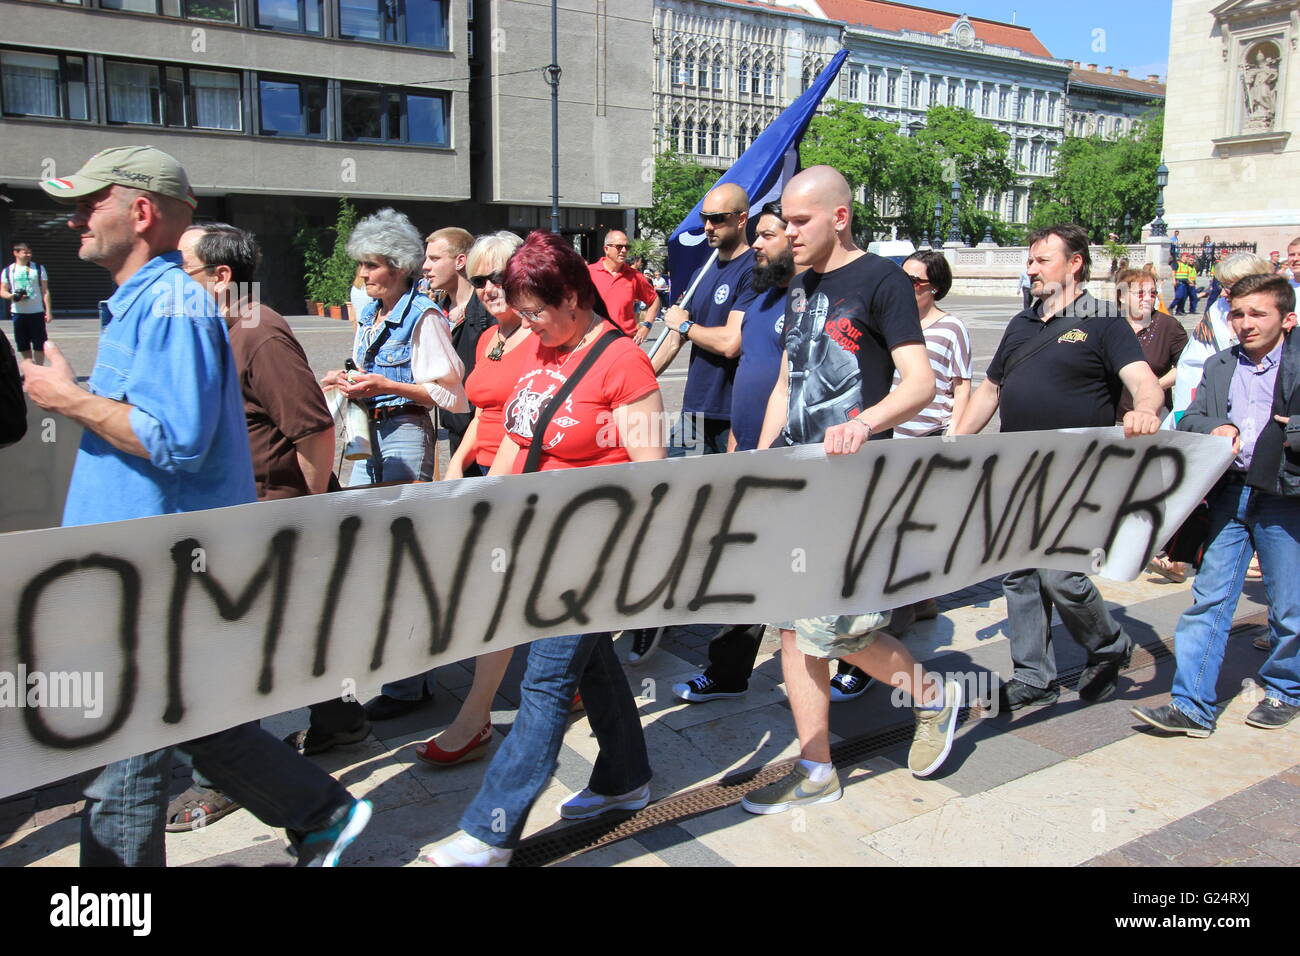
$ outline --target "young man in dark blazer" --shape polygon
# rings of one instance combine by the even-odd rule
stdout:
[[[1295,569],[1300,563],[1300,416],[1300,345],[1287,335],[1296,323],[1294,290],[1281,275],[1252,275],[1232,285],[1228,319],[1240,343],[1209,358],[1192,404],[1179,423],[1179,429],[1231,438],[1236,458],[1208,497],[1211,515],[1208,543],[1193,589],[1193,604],[1180,619],[1175,636],[1176,670],[1170,703],[1157,708],[1134,707],[1133,715],[1165,732],[1204,738],[1214,732],[1217,716],[1217,680],[1231,624],[1252,552],[1258,553],[1268,600],[1272,650],[1258,674],[1266,696],[1246,717],[1246,724],[1265,729],[1281,729],[1300,711],[1300,578]]]

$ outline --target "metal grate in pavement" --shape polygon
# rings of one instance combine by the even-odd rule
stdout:
[[[511,866],[543,866],[629,838],[659,826],[674,824],[738,803],[747,794],[777,780],[790,770],[798,758],[789,758],[757,769],[730,775],[717,782],[700,786],[657,802],[643,810],[628,814],[610,814],[592,821],[576,823],[554,831],[540,833],[522,842],[512,858]],[[914,724],[909,720],[841,742],[832,747],[832,760],[838,769],[843,769],[895,750],[912,738]],[[1171,647],[1163,639],[1156,644],[1137,644],[1126,672],[1141,669],[1172,657]],[[1260,628],[1266,621],[1266,615],[1254,615],[1236,623],[1230,631],[1231,637]],[[1076,666],[1059,673],[1058,684],[1075,689],[1083,667]],[[959,710],[958,725],[983,716],[983,708],[977,704]]]

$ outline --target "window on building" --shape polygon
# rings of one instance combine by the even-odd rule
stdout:
[[[1015,144],[1015,162],[1018,169],[1025,169],[1025,145],[1022,141]]]
[[[701,89],[709,89],[709,65],[706,57],[701,56],[698,67],[697,80],[697,86]]]
[[[935,79],[931,79],[929,87],[929,96],[927,104],[928,106],[940,105],[942,97],[939,80]]]
[[[1022,120],[1027,119],[1029,115],[1028,110],[1028,94],[1023,92],[1019,95],[1017,105],[1016,118]]]
[[[723,89],[723,77],[722,56],[716,53],[712,65],[711,75],[712,79],[712,89],[720,91]]]
[[[682,151],[685,153],[690,153],[694,151],[694,146],[695,124],[693,120],[688,120],[685,125],[685,133]]]
[[[967,85],[965,89],[964,105],[966,110],[973,111],[974,109],[974,101],[975,91],[974,87]]]
[[[1054,96],[1048,96],[1047,117],[1048,122],[1053,124],[1056,122],[1057,110],[1057,98]]]
[[[744,93],[748,91],[749,87],[749,65],[748,60],[742,58],[738,68],[738,91]]]
[[[869,74],[868,87],[868,101],[874,103],[879,101],[879,75],[873,72]]]
[[[410,92],[389,88],[343,84],[340,89],[342,139],[349,141],[372,141],[439,146],[449,146],[447,98],[443,94]]]
[[[696,152],[702,155],[708,155],[708,123],[702,120],[698,125],[697,132]]]
[[[722,156],[721,143],[721,127],[719,122],[715,121],[712,125],[711,129],[710,148],[710,154],[716,156]]]
[[[849,86],[848,95],[850,99],[855,101],[860,98],[860,83],[861,75],[860,71],[855,70],[850,72],[849,77]]]
[[[695,56],[692,54],[686,57],[683,74],[682,83],[689,86],[694,82],[694,77],[696,65]]]
[[[236,0],[100,0],[100,6],[107,9],[121,10],[230,23],[234,23],[238,21]]]
[[[768,96],[774,95],[775,87],[775,71],[770,65],[764,70],[763,79],[763,95]]]
[[[914,108],[920,106],[922,88],[922,84],[919,79],[913,78],[910,83],[910,105]]]
[[[674,116],[670,122],[668,137],[668,146],[673,152],[682,152],[680,138],[681,132],[680,121],[679,117]]]
[[[293,32],[318,34],[322,33],[322,0],[255,0],[256,27]]]
[[[1007,118],[1008,108],[1008,93],[1005,91],[1001,91],[999,95],[998,117],[1003,119]]]
[[[427,48],[447,49],[446,9],[442,0],[339,0],[339,35],[344,38],[396,43]]]
[[[890,105],[897,105],[897,90],[898,82],[896,76],[890,75],[887,78],[887,97],[886,102]]]
[[[274,77],[261,75],[258,81],[260,116],[259,132],[264,135],[306,136],[317,137],[325,134],[326,85],[324,80],[287,77]]]
[[[1029,158],[1029,169],[1032,173],[1038,171],[1040,154],[1041,149],[1040,144],[1035,143],[1030,145]]]
[[[1034,94],[1033,99],[1033,119],[1036,123],[1041,121],[1042,107],[1042,97],[1038,94]]]
[[[112,61],[105,61],[107,91],[107,118],[110,123],[127,123],[227,130],[243,130],[240,74],[182,67]]]
[[[1044,152],[1044,157],[1043,172],[1050,175],[1054,170],[1054,148],[1050,145],[1046,145]]]
[[[0,102],[5,115],[58,117],[66,119],[83,120],[88,118],[87,105],[86,66],[84,56],[41,54],[13,51],[0,51]]]
[[[982,92],[981,101],[981,114],[985,116],[992,116],[992,91],[986,87]]]
[[[748,139],[749,129],[747,124],[741,124],[738,130],[737,137],[737,155],[743,152],[749,145]]]

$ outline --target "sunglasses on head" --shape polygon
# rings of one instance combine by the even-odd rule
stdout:
[[[706,223],[717,225],[724,223],[730,216],[738,215],[740,211],[735,211],[710,213],[701,213],[701,220]]]
[[[475,289],[483,289],[489,281],[498,286],[502,286],[504,279],[504,271],[497,271],[490,274],[481,275],[477,275],[469,277],[469,281]]]

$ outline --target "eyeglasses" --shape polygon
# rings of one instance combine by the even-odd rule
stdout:
[[[909,279],[914,287],[919,288],[928,285],[930,281],[928,278],[923,278],[909,275]]]
[[[545,305],[533,310],[518,308],[514,310],[525,320],[534,323],[547,307]]]
[[[199,272],[209,272],[213,267],[209,265],[201,265],[194,269],[183,269],[184,272],[192,277],[194,276]]]
[[[627,244],[606,243],[606,248],[612,248],[618,250],[627,250],[630,246]]]
[[[483,275],[477,275],[469,277],[469,281],[475,289],[483,289],[489,281],[498,286],[502,286],[504,281],[504,271],[497,271],[492,273]]]
[[[701,212],[701,220],[706,223],[717,225],[724,223],[730,216],[737,215],[742,211],[738,210],[736,211],[710,213]]]

